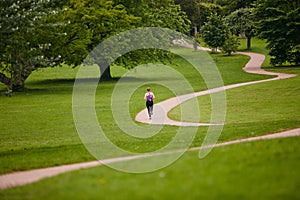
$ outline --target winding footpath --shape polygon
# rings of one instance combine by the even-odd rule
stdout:
[[[137,114],[136,121],[151,124],[161,124],[179,126],[205,126],[216,125],[218,124],[195,123],[174,121],[168,118],[167,114],[171,109],[188,100],[197,96],[209,94],[222,90],[226,90],[230,89],[263,82],[272,81],[290,78],[297,76],[292,74],[277,73],[273,72],[268,72],[262,69],[261,66],[266,56],[255,53],[237,52],[237,53],[250,56],[250,60],[243,69],[245,71],[249,73],[272,75],[276,75],[277,77],[264,80],[248,82],[230,85],[210,90],[198,92],[177,97],[155,104],[163,109],[163,111],[157,115],[157,112],[151,121],[148,118],[146,109]],[[81,169],[88,168],[110,163],[121,162],[152,156],[157,156],[157,154],[143,154],[143,155],[115,158],[97,161],[73,164],[26,171],[17,172],[1,175],[0,176],[0,189],[5,189],[25,185],[41,180],[45,178],[55,176],[59,174]],[[279,138],[300,136],[300,128],[296,129],[278,133],[242,139],[220,143],[213,145],[215,147],[230,145],[238,143]],[[209,147],[203,146],[189,149],[189,151],[193,151],[203,149]],[[184,44],[185,47],[193,48],[192,45]],[[156,116],[160,116],[159,118],[155,118]],[[208,50],[203,48],[202,48],[202,50]]]
[[[156,114],[152,117],[152,121],[148,119],[147,110],[146,108],[137,114],[135,120],[139,122],[150,124],[160,124],[178,126],[206,126],[221,125],[219,124],[196,123],[177,121],[172,120],[168,116],[169,111],[170,111],[177,106],[190,99],[201,96],[214,93],[219,91],[231,89],[248,85],[254,84],[271,81],[295,77],[297,75],[291,74],[280,73],[264,71],[261,67],[265,59],[265,55],[255,53],[247,52],[237,52],[238,54],[242,54],[250,57],[250,59],[243,69],[245,72],[255,74],[262,74],[267,75],[278,76],[270,79],[255,81],[247,82],[224,86],[220,88],[216,88],[209,90],[202,91],[184,95],[171,98],[159,103],[158,103],[153,106],[161,108],[159,109],[154,109]],[[189,48],[193,48],[193,46],[187,43],[181,43],[181,45]],[[205,48],[201,47],[200,50],[205,50],[209,51],[210,49]]]

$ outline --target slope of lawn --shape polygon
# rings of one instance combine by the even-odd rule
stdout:
[[[198,159],[198,152],[186,152],[184,156],[171,165],[158,171],[142,174],[130,174],[119,172],[104,166],[64,174],[22,187],[0,191],[0,199],[160,199],[255,199],[299,199],[300,175],[298,171],[300,162],[299,137],[239,144],[216,148],[207,156],[203,159]],[[9,98],[4,95],[5,87],[0,85],[1,94],[0,98],[1,116],[0,127],[0,174],[10,172],[86,161],[94,159],[85,148],[77,134],[72,115],[72,92],[75,74],[77,70],[65,66],[61,68],[42,69],[34,73],[27,82],[27,90],[23,93],[18,93]],[[300,77],[290,79],[258,84],[227,91],[228,108],[226,122],[219,142],[240,138],[271,133],[294,128],[300,127],[299,105],[300,95],[299,87]],[[122,148],[136,152],[148,152],[161,148],[170,141],[178,129],[178,127],[166,126],[156,135],[146,140],[127,136],[119,129],[112,116],[110,108],[111,95],[118,78],[114,80],[100,83],[97,90],[96,108],[99,122],[112,141]],[[230,57],[219,54],[217,64],[225,85],[242,82],[269,78],[269,76],[253,75],[245,73],[241,69],[249,58],[241,55],[235,55]],[[200,77],[196,76],[191,67],[181,59],[175,56],[172,67],[178,70],[189,80],[195,91],[206,89]],[[130,100],[129,105],[132,117],[144,107],[143,95],[147,84],[136,89]],[[163,86],[155,84],[151,86],[157,97],[158,102],[174,96],[173,92]],[[209,96],[198,97],[201,113],[201,120],[208,121],[209,112]],[[201,146],[207,127],[200,127],[192,146]],[[270,70],[289,73],[300,74],[300,67],[271,69]],[[127,71],[116,66],[112,69],[114,76],[120,76]],[[254,44],[253,48],[260,52],[264,43],[258,40],[253,40]],[[176,118],[181,117],[176,109],[169,113],[171,117]],[[196,53],[189,49],[182,49],[185,54]],[[143,160],[136,160],[134,164],[142,164]],[[158,73],[156,79],[164,77]]]
[[[295,86],[300,83],[300,76],[290,79],[258,84],[234,89],[226,91],[227,101],[226,125],[219,140],[236,138],[245,137],[245,135],[251,136],[259,134],[274,133],[282,130],[296,128],[300,127],[300,108],[297,102],[300,100],[300,88]],[[255,38],[253,38],[251,52],[259,53],[267,55],[263,67],[267,70],[277,72],[294,74],[299,75],[300,71],[300,67],[295,66],[293,67],[271,67],[269,64],[270,56],[266,54],[269,52],[264,48],[266,46],[265,41]],[[210,96],[206,95],[198,98],[198,101],[200,109],[200,122],[209,122],[211,111]],[[176,120],[181,120],[191,122],[196,122],[195,116],[191,115],[185,119],[181,119],[180,111],[180,106],[178,106],[169,113],[169,117]],[[241,44],[238,51],[246,51],[246,39],[240,39]],[[185,108],[192,103],[188,101],[185,106]],[[190,110],[194,110],[191,106]]]
[[[245,134],[250,135],[257,135],[257,131],[263,131],[260,133],[277,132],[283,129],[295,128],[300,127],[300,109],[299,105],[300,97],[300,88],[295,86],[300,83],[300,76],[293,77],[294,78],[257,84],[233,89],[226,91],[227,102],[226,125],[224,128],[222,136],[220,139],[225,138],[232,139],[232,137],[239,137],[235,129],[243,129],[244,133],[240,136],[245,138]],[[198,97],[198,99],[200,110],[200,122],[209,122],[211,113],[210,95]],[[179,105],[169,113],[169,117],[176,120],[180,120],[192,122],[196,122],[194,115],[190,115],[187,119],[181,119],[181,110]],[[300,68],[292,67],[294,68],[286,68],[279,70],[278,68],[276,71],[285,73],[298,74],[300,73]],[[190,101],[186,101],[184,108],[190,107],[191,113],[193,109]]]
[[[34,72],[26,83],[27,89],[25,93],[18,93],[9,98],[2,93],[0,97],[1,105],[1,121],[0,154],[1,164],[0,173],[52,166],[86,161],[94,159],[84,147],[76,132],[72,116],[72,88],[77,70],[65,66],[61,68],[42,69]],[[241,105],[229,107],[227,118],[228,122],[223,131],[220,141],[270,133],[292,128],[299,127],[299,108],[296,103],[299,96],[290,96],[298,93],[296,86],[299,82],[299,77],[291,79],[238,89],[227,98],[229,103],[242,101]],[[138,152],[149,152],[160,148],[167,144],[177,131],[178,127],[165,126],[159,134],[146,140],[127,136],[119,129],[113,119],[110,109],[110,100],[113,89],[118,79],[107,82],[101,82],[97,90],[96,106],[98,117],[103,129],[110,134],[107,136],[122,148]],[[217,64],[225,85],[268,78],[267,76],[248,74],[240,70],[250,58],[240,55],[235,55],[230,57],[219,54]],[[193,73],[192,68],[188,66],[188,63],[175,56],[172,67],[180,71],[191,83],[196,91],[205,89],[203,81]],[[129,103],[132,117],[144,107],[143,95],[146,85],[137,89]],[[174,96],[173,92],[160,85],[155,85],[154,89],[158,102]],[[192,146],[201,146],[207,127],[200,127]],[[118,76],[127,71],[116,66],[112,73]],[[266,113],[273,114],[275,103],[281,115],[274,114],[269,120]],[[246,105],[250,103],[258,109],[264,108],[263,112],[257,113]],[[185,54],[197,53],[190,49],[182,49]],[[298,67],[290,72],[299,73]],[[288,104],[290,112],[284,112]],[[5,88],[2,84],[0,88],[4,92]],[[285,103],[285,97],[287,101],[294,100],[290,103]],[[248,99],[240,97],[247,95]],[[270,93],[268,99],[264,97]],[[262,119],[265,123],[258,123]],[[205,100],[199,99],[202,104]],[[243,94],[243,89],[248,91]],[[156,78],[160,78],[159,72]],[[275,98],[279,98],[277,104]],[[212,58],[217,55],[211,54]],[[244,109],[242,113],[239,109]],[[262,44],[258,43],[258,47]]]
[[[0,191],[0,199],[65,199],[231,199],[279,199],[299,199],[300,175],[299,171],[300,153],[298,146],[300,139],[299,137],[291,138],[263,141],[259,141],[215,148],[208,156],[203,159],[198,158],[198,152],[186,152],[184,156],[176,162],[170,166],[154,172],[142,174],[130,174],[116,171],[104,166],[67,173],[51,178],[45,179],[39,182],[22,187]]]
[[[32,74],[26,83],[26,91],[23,93],[15,93],[11,98],[4,95],[5,87],[1,85],[0,105],[1,109],[0,115],[1,119],[0,124],[1,130],[0,144],[1,142],[0,155],[0,173],[52,166],[70,163],[82,162],[94,159],[86,150],[78,136],[75,128],[72,113],[72,91],[77,69],[73,69],[67,66],[62,67],[41,69]],[[113,120],[110,109],[110,100],[112,91],[118,79],[107,82],[101,82],[97,90],[96,108],[101,122],[104,129],[110,133],[109,136],[121,147],[127,149],[135,150],[139,152],[147,151],[151,151],[165,145],[176,132],[177,128],[166,126],[161,134],[150,139],[146,142],[142,139],[128,137],[119,130],[116,123]],[[249,58],[245,56],[237,55],[229,57],[219,55],[218,65],[225,84],[229,84],[266,78],[266,76],[252,75],[245,73],[240,68],[247,62]],[[172,66],[186,76],[193,86],[196,91],[202,90],[206,88],[200,76],[195,76],[193,69],[187,62],[175,56]],[[134,94],[130,101],[130,108],[133,116],[144,108],[144,103],[143,96],[145,88],[141,86]],[[163,86],[156,85],[154,89],[157,97],[157,102],[175,95]],[[112,71],[117,76],[125,72],[122,68],[115,67]],[[192,49],[182,49],[183,53],[190,54],[196,54]],[[198,132],[203,132],[207,128],[201,128]],[[160,78],[159,72],[156,78]]]

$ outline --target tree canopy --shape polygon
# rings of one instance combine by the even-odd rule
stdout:
[[[184,12],[181,11],[180,6],[176,5],[173,0],[164,0],[159,2],[138,0],[128,1],[117,0],[113,1],[97,0],[65,0],[61,1],[57,0],[52,1],[44,0],[4,0],[1,2],[0,25],[0,81],[6,85],[12,90],[20,90],[24,89],[25,79],[35,70],[42,67],[51,67],[66,64],[76,66],[82,63],[90,51],[107,38],[120,32],[137,27],[152,26],[166,27],[183,32],[187,32],[189,28],[189,21]],[[122,59],[122,64],[127,58],[127,65],[137,61],[137,56],[132,54]],[[158,60],[167,55],[162,53],[154,57]],[[107,75],[111,75],[108,70]]]
[[[219,16],[215,14],[210,16],[209,20],[202,28],[203,39],[206,44],[217,51],[218,47],[219,47],[223,46],[228,38],[228,32],[227,27],[224,23],[220,16]]]
[[[209,17],[213,14],[222,15],[223,11],[222,7],[220,5],[216,4],[211,1],[197,0],[176,0],[176,4],[177,3],[181,6],[183,11],[185,11],[188,17],[191,21],[193,28],[192,36],[193,34],[195,37],[199,29],[201,32],[201,27],[208,21]]]
[[[140,18],[127,13],[126,9],[123,5],[119,4],[115,4],[111,1],[78,0],[70,1],[64,6],[66,11],[59,16],[64,22],[69,24],[70,28],[68,29],[69,33],[66,35],[73,35],[74,40],[78,42],[85,40],[87,40],[87,44],[80,47],[85,51],[80,54],[75,54],[75,56],[79,56],[79,62],[74,63],[73,59],[68,60],[67,64],[76,66],[79,64],[81,64],[88,54],[90,52],[98,45],[107,38],[120,32],[130,29],[134,28],[141,20]],[[86,35],[86,39],[76,36],[76,34],[81,34]],[[108,78],[110,77],[110,73],[109,68],[105,73]],[[101,64],[98,63],[101,70]],[[65,53],[68,55],[68,52]],[[62,48],[63,50],[66,48]]]
[[[54,30],[61,26],[61,24],[46,20],[46,18],[50,19],[54,15],[59,12],[58,8],[61,4],[57,1],[46,1],[26,0],[22,1],[12,0],[4,0],[1,2],[0,13],[0,81],[5,84],[11,89],[22,89],[22,86],[27,77],[37,68],[52,66],[57,65],[61,59],[61,55],[55,51],[57,47],[51,43],[51,38],[60,38],[60,34],[49,30]]]
[[[115,4],[119,4],[124,5],[128,13],[140,18],[142,20],[136,25],[139,27],[156,27],[167,28],[181,32],[185,33],[189,30],[190,26],[190,21],[185,13],[178,4],[175,4],[174,0],[164,0],[158,1],[150,0],[146,1],[142,0],[114,0]]]
[[[244,8],[249,8],[253,7],[253,5],[256,0],[217,0],[216,2],[224,8],[224,14],[227,15],[228,15],[233,12],[239,9]]]
[[[182,33],[188,32],[190,26],[190,22],[185,13],[181,10],[180,6],[175,4],[173,0],[151,1],[135,0],[131,1],[123,0],[116,0],[114,5],[122,5],[128,14],[135,16],[138,19],[135,24],[135,27],[156,27],[167,28],[178,31]],[[162,61],[171,57],[172,55],[166,51],[162,51],[158,49],[140,49],[133,52],[130,52],[113,62],[126,68],[131,68],[137,65],[149,62]],[[101,67],[106,65],[110,56],[108,54],[107,59],[101,59],[103,60],[96,63],[102,68],[101,77],[103,79],[107,79],[111,78],[110,71],[110,67],[105,68]],[[147,31],[151,31],[153,29],[149,29],[144,33],[150,38],[156,38],[156,40],[167,40],[170,42],[169,38],[159,34],[155,33],[146,33]],[[121,45],[126,46],[134,44],[133,38],[127,40],[123,40]],[[149,40],[146,37],[144,41],[136,41],[134,42],[144,43]],[[104,63],[100,62],[104,61]]]
[[[272,65],[278,65],[286,63],[293,64],[300,64],[300,0],[202,0],[162,0],[158,1],[152,0],[113,0],[109,1],[103,0],[16,0],[2,0],[0,10],[0,82],[4,83],[11,90],[23,90],[25,81],[32,72],[40,68],[58,66],[64,64],[72,66],[78,66],[96,46],[108,38],[121,32],[139,27],[156,27],[169,28],[186,34],[192,28],[202,30],[203,39],[210,47],[228,49],[231,53],[236,47],[237,43],[236,38],[230,36],[227,27],[234,34],[244,34],[248,39],[247,49],[250,49],[251,39],[256,30],[259,37],[267,40],[267,47],[270,51]],[[170,53],[156,49],[140,49],[122,56],[114,62],[129,69],[141,63],[152,61],[161,61],[171,57]],[[108,61],[98,62],[103,78],[110,78],[110,68],[105,68],[105,74],[102,67]],[[166,40],[171,39],[155,33],[147,33],[151,37],[160,40]],[[226,20],[228,26],[220,19],[227,15]],[[133,41],[123,40],[122,45]],[[149,41],[145,38],[144,42]]]
[[[233,12],[225,18],[225,22],[228,23],[228,26],[231,32],[236,35],[245,34],[245,35],[247,38],[247,49],[250,50],[251,48],[251,38],[254,36],[255,32],[255,19],[253,15],[252,14],[252,8],[242,8]]]
[[[280,65],[286,62],[293,64],[300,64],[300,10],[300,0],[258,0],[256,4],[255,13],[257,20],[258,31],[260,38],[266,39],[268,44],[267,47],[270,51],[270,55],[272,56],[271,61],[272,65]]]

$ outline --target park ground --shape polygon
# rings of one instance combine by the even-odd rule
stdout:
[[[214,148],[210,154],[202,159],[198,158],[198,152],[186,152],[183,156],[170,166],[154,172],[142,174],[130,174],[116,171],[108,167],[103,166],[67,173],[24,186],[0,191],[0,199],[146,199],[164,199],[177,198],[200,199],[299,199],[300,175],[299,170],[300,162],[299,137],[293,137],[262,141],[258,141]],[[39,70],[32,75],[26,84],[27,88],[26,92],[15,94],[11,97],[6,97],[3,93],[0,97],[1,104],[0,173],[4,174],[16,171],[21,171],[95,160],[85,148],[77,134],[72,117],[72,89],[76,70],[66,66],[61,68],[43,69]],[[293,78],[263,83],[230,90],[226,92],[228,108],[225,125],[220,138],[219,142],[279,132],[300,127],[300,110],[299,103],[300,97],[299,76]],[[122,133],[114,122],[109,108],[111,95],[117,79],[111,81],[100,83],[97,92],[96,106],[98,117],[104,130],[108,131],[110,139],[122,148],[137,152],[149,152],[162,147],[173,137],[178,127],[167,126],[162,129],[161,133],[146,140],[128,137]],[[221,73],[225,85],[270,78],[269,76],[248,74],[241,69],[249,60],[248,56],[238,55],[229,56],[219,55],[217,65]],[[176,65],[172,66],[187,77],[196,91],[204,90],[205,88],[201,81],[182,59],[174,57]],[[144,92],[145,87],[140,87],[133,95],[130,101],[130,110],[132,117],[145,107],[139,96]],[[270,71],[300,74],[300,67],[292,67],[286,66],[273,68],[268,66],[268,56],[263,67]],[[164,86],[154,85],[158,103],[175,95]],[[199,127],[197,134],[191,147],[201,146],[207,127]],[[204,116],[209,112],[209,96],[198,97],[200,107],[206,108],[201,111]],[[265,54],[264,42],[255,38],[252,51]],[[126,72],[123,68],[114,67],[112,73],[117,77]],[[175,118],[180,117],[176,109],[171,112],[171,117]],[[196,53],[189,49],[184,49],[188,53]],[[4,86],[0,86],[2,91],[6,90]]]

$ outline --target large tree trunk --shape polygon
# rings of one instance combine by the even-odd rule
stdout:
[[[101,63],[98,64],[98,65],[100,68],[100,80],[108,80],[112,79],[112,77],[110,71],[110,66],[105,62]]]
[[[24,79],[20,77],[21,78],[15,79],[12,80],[11,90],[15,92],[23,92],[25,89],[25,79]]]
[[[33,71],[28,69],[23,71],[19,74],[20,73],[15,73],[13,77],[12,84],[12,91],[17,92],[23,92],[25,89],[25,82],[29,76],[32,72]]]
[[[246,35],[247,39],[247,50],[251,50],[251,37],[252,39],[251,35]]]
[[[30,70],[28,70],[22,73],[23,74],[16,73],[11,77],[13,78],[8,78],[5,74],[1,73],[0,74],[0,82],[1,82],[7,86],[9,90],[16,92],[20,92],[24,91],[25,87],[25,82],[27,78],[28,78],[32,71]]]

